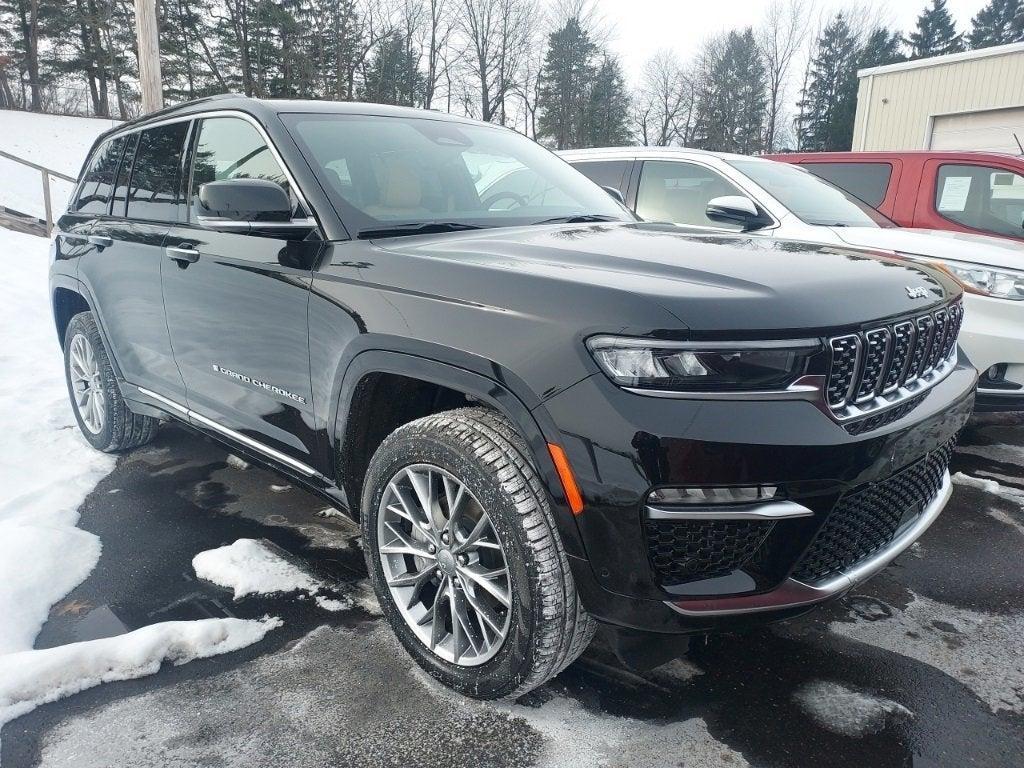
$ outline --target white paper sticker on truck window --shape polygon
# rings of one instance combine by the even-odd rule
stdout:
[[[971,185],[972,177],[966,176],[962,177],[946,177],[938,207],[939,211],[963,212],[966,208],[967,200]]]

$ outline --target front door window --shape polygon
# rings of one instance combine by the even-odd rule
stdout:
[[[1001,236],[1024,237],[1024,176],[1015,172],[991,166],[947,164],[940,166],[937,176],[935,196],[935,206],[939,215],[966,227]]]
[[[742,226],[713,221],[706,216],[708,201],[721,196],[745,196],[743,192],[719,174],[705,167],[685,162],[649,161],[644,163],[638,194],[636,213],[646,221],[663,222],[741,232]]]

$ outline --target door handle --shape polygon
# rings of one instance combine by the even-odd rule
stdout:
[[[113,239],[109,236],[97,235],[88,235],[88,241],[89,243],[100,248],[112,247],[113,243]]]
[[[180,266],[184,267],[199,260],[200,256],[200,251],[191,248],[181,247],[165,247],[165,254],[171,259],[177,262]]]

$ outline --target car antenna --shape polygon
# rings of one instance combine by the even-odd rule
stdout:
[[[1020,150],[1020,154],[1024,157],[1024,146],[1015,132],[1013,135],[1016,142],[1017,143]]]

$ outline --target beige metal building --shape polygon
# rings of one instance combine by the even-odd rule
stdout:
[[[1014,135],[1024,144],[1024,42],[1009,45],[860,70],[858,100],[852,150],[978,150],[1023,153]]]

